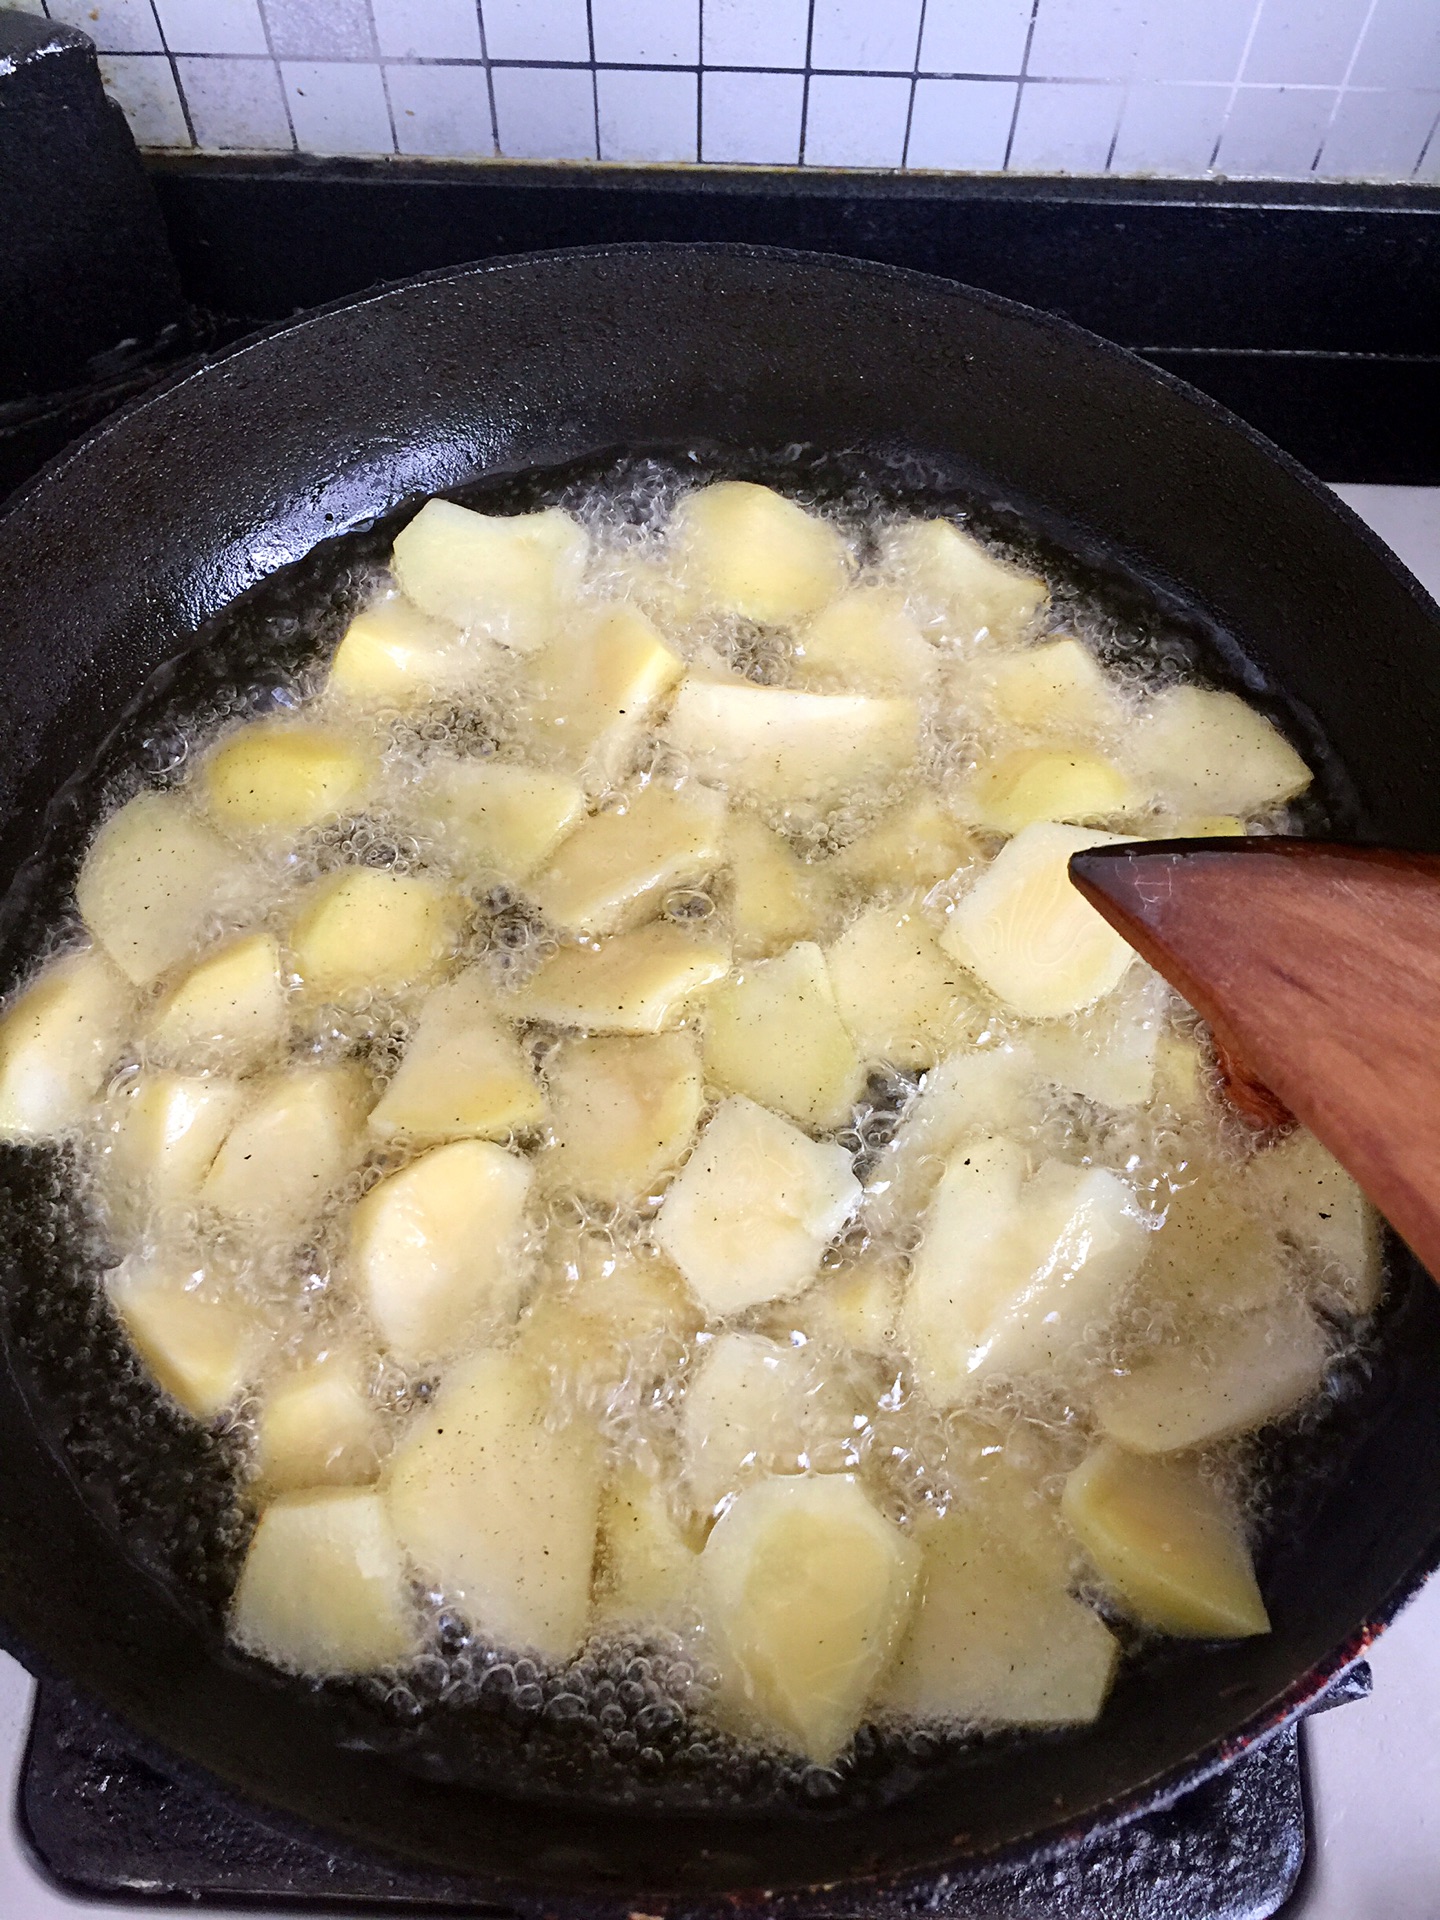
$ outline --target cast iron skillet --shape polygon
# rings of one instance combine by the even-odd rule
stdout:
[[[6,680],[0,731],[0,875],[6,883],[40,844],[45,805],[67,776],[86,765],[146,677],[231,598],[332,535],[479,476],[567,462],[609,448],[807,445],[882,464],[903,454],[1018,511],[1076,555],[1108,555],[1162,597],[1173,592],[1287,695],[1292,727],[1319,725],[1353,784],[1341,826],[1399,844],[1439,846],[1437,612],[1399,566],[1323,488],[1214,403],[1070,325],[933,278],[843,260],[725,247],[636,247],[523,258],[418,281],[317,314],[235,353],[113,421],[49,469],[0,524],[0,633]],[[1074,1739],[981,1746],[888,1808],[746,1819],[543,1804],[433,1783],[339,1744],[333,1707],[250,1666],[218,1658],[215,1638],[137,1563],[106,1505],[93,1435],[72,1430],[65,1455],[46,1438],[45,1379],[33,1352],[34,1301],[64,1292],[61,1249],[39,1243],[22,1204],[0,1229],[7,1367],[0,1379],[0,1635],[33,1670],[68,1681],[122,1715],[154,1754],[242,1795],[278,1824],[320,1829],[332,1847],[368,1848],[471,1879],[476,1895],[520,1905],[716,1906],[725,1894],[907,1877],[980,1855],[1039,1852],[1172,1796],[1292,1712],[1347,1663],[1440,1554],[1440,1301],[1399,1249],[1378,1352],[1352,1375],[1327,1477],[1306,1482],[1278,1514],[1263,1572],[1275,1633],[1228,1648],[1185,1647],[1126,1676],[1097,1727]],[[22,962],[39,909],[24,887],[11,893],[5,926],[11,975]],[[12,1153],[9,1190],[22,1198],[36,1168]]]

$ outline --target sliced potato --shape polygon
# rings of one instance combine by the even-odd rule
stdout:
[[[412,802],[420,827],[439,836],[451,860],[466,874],[492,869],[510,881],[523,881],[539,868],[586,812],[583,786],[568,776],[502,761],[438,755],[427,763]]]
[[[919,709],[914,699],[853,694],[829,694],[761,686],[748,681],[689,678],[679,690],[664,731],[668,743],[688,760],[692,771],[738,795],[775,807],[831,808],[849,796],[879,799],[913,765],[919,749]]]
[[[933,795],[924,794],[902,804],[866,833],[853,840],[821,868],[822,873],[832,871],[867,890],[925,891],[973,859],[976,849],[974,838]]]
[[[214,1276],[201,1267],[191,1267],[177,1253],[131,1256],[106,1276],[106,1294],[140,1356],[163,1389],[198,1420],[207,1421],[233,1404],[261,1369],[273,1335],[250,1304],[217,1288]]]
[[[822,1278],[804,1299],[802,1311],[804,1323],[811,1335],[832,1346],[866,1355],[884,1355],[894,1346],[906,1276],[906,1265],[898,1255],[871,1251],[851,1265]]]
[[[239,727],[206,755],[198,775],[199,794],[214,822],[233,836],[283,837],[296,835],[363,807],[378,775],[378,759],[371,744],[360,733],[286,718],[264,718]]]
[[[254,1469],[256,1481],[274,1493],[309,1487],[362,1484],[374,1480],[379,1468],[380,1428],[377,1408],[370,1389],[371,1358],[355,1343],[346,1343],[271,1379],[264,1390],[256,1422]]]
[[[1061,1017],[1093,1004],[1119,984],[1136,955],[1072,884],[1067,873],[1070,856],[1083,848],[1113,844],[1131,837],[1061,824],[1038,823],[1025,827],[1002,850],[958,904],[941,937],[941,945],[1013,1011],[1033,1020]]]
[[[194,1205],[224,1141],[249,1102],[248,1090],[234,1080],[155,1071],[139,1073],[117,1088],[110,1103],[110,1135],[101,1178],[111,1220],[124,1231],[137,1229],[151,1211],[182,1210]]]
[[[1110,1318],[1141,1265],[1148,1236],[1130,1189],[1111,1172],[1050,1163],[1028,1181],[1026,1150],[1014,1141],[992,1136],[954,1150],[928,1212],[902,1312],[902,1338],[929,1397],[942,1406],[962,1400],[983,1373],[1052,1370]]]
[[[837,1145],[812,1141],[792,1124],[746,1098],[734,1096],[721,1104],[661,1205],[655,1238],[680,1270],[700,1304],[715,1318],[797,1292],[815,1276],[823,1251],[854,1211],[861,1193],[846,1152]]]
[[[909,616],[899,595],[880,587],[852,589],[826,607],[804,628],[794,644],[794,672],[800,685],[870,694],[924,694],[936,671],[936,651]]]
[[[766,1474],[800,1472],[812,1463],[813,1451],[828,1441],[841,1441],[852,1433],[854,1408],[837,1383],[818,1377],[804,1348],[752,1332],[728,1330],[702,1347],[697,1366],[688,1381],[681,1413],[680,1437],[686,1489],[696,1513],[707,1515],[741,1487]]]
[[[555,1235],[546,1250],[548,1274],[522,1316],[514,1349],[543,1370],[568,1402],[596,1412],[611,1411],[619,1396],[633,1400],[648,1393],[681,1359],[686,1342],[700,1330],[701,1318],[681,1278],[669,1262],[649,1248],[618,1241],[607,1234],[580,1232]]]
[[[530,1163],[490,1142],[463,1140],[433,1149],[370,1189],[354,1211],[348,1260],[351,1280],[383,1344],[401,1366],[420,1367],[448,1355],[476,1322],[493,1330],[513,1317],[522,1291],[521,1231],[532,1174]]]
[[[1127,757],[1138,778],[1156,792],[1162,806],[1177,814],[1211,813],[1250,816],[1288,801],[1311,785],[1311,770],[1269,720],[1235,694],[1177,686],[1152,696],[1127,737]]]
[[[956,798],[956,810],[977,826],[1010,835],[1037,822],[1083,823],[1116,817],[1143,809],[1148,798],[1129,776],[1112,761],[1085,748],[1018,748],[987,764]]]
[[[703,880],[721,863],[725,806],[722,795],[692,782],[679,791],[651,783],[628,797],[621,807],[608,808],[579,824],[526,889],[546,920],[560,931],[594,936],[615,932],[653,916],[669,890]]]
[[[430,499],[395,539],[392,566],[399,588],[423,611],[461,627],[490,633],[518,652],[528,653],[546,640],[579,589],[587,553],[587,536],[572,516],[556,507],[525,515],[495,516],[477,513],[441,499]]]
[[[407,709],[427,702],[473,700],[492,690],[503,675],[505,656],[495,641],[483,634],[462,632],[452,622],[435,620],[401,595],[390,593],[378,599],[354,616],[332,659],[326,690],[342,707]]]
[[[518,726],[520,740],[531,755],[579,777],[595,791],[618,783],[628,774],[638,746],[660,704],[681,679],[685,665],[651,621],[634,607],[615,604],[576,619],[527,665]]]
[[[664,1483],[657,1475],[634,1463],[620,1468],[608,1482],[601,1500],[599,1549],[596,1572],[595,1609],[599,1621],[648,1628],[676,1626],[695,1602],[699,1558],[673,1515]]]
[[[672,537],[685,571],[711,605],[721,611],[766,624],[784,625],[815,613],[842,592],[847,576],[846,545],[833,527],[767,487],[746,482],[722,481],[697,490],[680,501],[672,525]]]
[[[826,964],[839,1014],[863,1061],[885,1061],[903,1068],[927,1067],[966,1039],[973,1039],[986,1022],[968,972],[942,950],[931,928],[913,899],[865,909],[826,953]]]
[[[824,1131],[845,1124],[864,1087],[861,1059],[840,1014],[823,953],[815,943],[797,943],[777,958],[750,963],[715,992],[707,1002],[704,1053],[707,1075],[724,1090],[744,1094],[789,1116],[806,1127]]]
[[[145,1033],[146,1054],[162,1062],[223,1066],[242,1072],[262,1064],[280,1049],[288,1032],[289,1017],[278,943],[271,934],[260,932],[229,940],[208,952],[165,993],[150,1014]]]
[[[1235,814],[1207,813],[1187,815],[1165,825],[1162,833],[1157,828],[1157,837],[1172,838],[1218,838],[1243,837],[1247,834],[1246,822]]]
[[[119,1050],[135,999],[132,986],[99,948],[91,948],[52,960],[23,988],[0,1019],[0,1140],[25,1141],[53,1138],[80,1126],[101,1089]]]
[[[855,1478],[846,1474],[773,1478],[741,1491],[712,1531],[700,1560],[704,1615],[721,1655],[728,1693],[735,1709],[819,1765],[831,1763],[846,1746],[908,1624],[919,1570],[915,1544],[877,1513]]]
[[[549,1065],[547,1077],[551,1111],[551,1143],[536,1165],[539,1178],[550,1188],[566,1188],[606,1203],[637,1203],[651,1194],[685,1154],[698,1126],[704,1095],[698,1044],[692,1034],[678,1033],[574,1039],[563,1045]]]
[[[1236,1511],[1202,1476],[1198,1464],[1188,1461],[1147,1459],[1107,1442],[1094,1450],[1066,1481],[1061,1511],[1105,1582],[1140,1621],[1181,1637],[1220,1638],[1246,1637],[1271,1631]]]
[[[206,1174],[201,1196],[206,1205],[246,1222],[250,1231],[264,1238],[298,1238],[313,1227],[338,1185],[355,1169],[361,1156],[364,1124],[371,1097],[368,1077],[359,1066],[350,1064],[334,1066],[298,1066],[246,1086],[248,1098]]]
[[[793,942],[818,938],[832,916],[834,885],[824,865],[799,860],[782,837],[769,829],[752,814],[732,811],[726,825],[724,855],[729,871],[729,914],[736,955],[747,958],[766,955]]]
[[[477,1634],[504,1648],[558,1662],[575,1654],[586,1632],[602,1476],[602,1450],[592,1426],[580,1419],[555,1428],[546,1423],[547,1397],[543,1375],[514,1353],[487,1349],[448,1372],[435,1397],[396,1449],[387,1476],[388,1499],[397,1534],[427,1585],[438,1588]]]
[[[307,997],[313,1001],[352,1002],[432,981],[444,970],[457,948],[464,916],[463,902],[453,890],[428,875],[402,875],[365,867],[348,867],[323,877],[306,888],[288,938],[291,956]]]
[[[1128,718],[1128,709],[1120,691],[1094,656],[1077,638],[1063,637],[1013,652],[983,654],[961,665],[950,681],[952,695],[963,719],[979,715],[1022,733],[1078,739],[1114,733]]]
[[[90,933],[125,975],[138,986],[148,986],[198,947],[216,919],[233,910],[249,889],[251,875],[240,853],[196,816],[182,796],[169,792],[142,792],[106,820],[92,842],[76,882],[76,903]]]
[[[1243,1184],[1246,1195],[1267,1219],[1277,1220],[1289,1239],[1317,1266],[1326,1282],[1337,1289],[1352,1312],[1369,1313],[1378,1304],[1383,1287],[1383,1259],[1380,1218],[1356,1182],[1311,1133],[1299,1127],[1285,1139],[1257,1154],[1244,1171]]]
[[[687,1001],[729,974],[731,962],[729,944],[713,933],[694,934],[677,924],[661,921],[586,948],[560,948],[507,1003],[514,1017],[600,1032],[653,1034],[679,1022]]]
[[[397,1664],[419,1649],[420,1633],[398,1544],[382,1497],[368,1489],[336,1487],[284,1493],[267,1506],[253,1536],[232,1604],[229,1629],[241,1646],[277,1664],[316,1676],[373,1671]]]
[[[1286,1292],[1290,1281],[1277,1237],[1257,1211],[1245,1206],[1244,1184],[1222,1170],[1201,1167],[1193,1184],[1172,1197],[1161,1230],[1152,1237],[1142,1288],[1144,1296],[1186,1321],[1222,1309],[1243,1311],[1271,1305]]]
[[[1166,994],[1162,983],[1145,969],[1134,969],[1114,994],[1066,1022],[1053,1021],[1035,1025],[1025,1037],[1042,1078],[1105,1106],[1124,1109],[1146,1103],[1155,1093],[1160,1046],[1166,1034]]]
[[[451,1139],[475,1137],[502,1140],[517,1130],[538,1126],[545,1116],[545,1098],[531,1064],[508,1022],[497,1013],[494,991],[480,969],[470,969],[426,998],[400,1066],[368,1118],[371,1131],[382,1138],[403,1137],[413,1142],[431,1144]]]
[[[993,558],[979,542],[944,519],[906,523],[892,530],[885,543],[889,564],[914,603],[938,622],[947,638],[964,642],[1010,641],[1023,634],[1049,599],[1045,583]]]
[[[1275,1305],[1213,1326],[1184,1343],[1142,1358],[1127,1373],[1106,1379],[1094,1395],[1095,1414],[1103,1431],[1133,1453],[1156,1454],[1197,1447],[1257,1428],[1292,1411],[1320,1385],[1328,1359],[1328,1343],[1314,1315],[1300,1302],[1286,1298]]]
[[[867,1214],[878,1231],[901,1232],[924,1208],[952,1153],[962,1142],[995,1132],[1023,1133],[1039,1118],[1037,1071],[1027,1046],[1011,1044],[952,1055],[927,1076],[921,1093],[903,1119],[890,1144],[883,1149],[867,1182]]]

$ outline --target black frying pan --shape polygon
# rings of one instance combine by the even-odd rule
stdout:
[[[44,812],[63,780],[86,767],[152,672],[230,601],[324,542],[434,491],[625,449],[709,446],[720,465],[746,471],[745,449],[819,448],[839,474],[877,474],[925,499],[968,492],[1003,530],[1016,512],[1081,569],[1120,570],[1133,601],[1189,632],[1213,669],[1270,695],[1309,751],[1328,740],[1331,826],[1400,844],[1440,846],[1440,619],[1413,581],[1326,490],[1215,404],[1072,326],[938,280],[846,261],[724,247],[637,247],[513,260],[410,284],[318,314],[227,357],[110,423],[45,473],[0,524],[0,634],[6,677],[0,736],[0,856],[9,978],[23,966],[57,898],[87,801]],[[986,1742],[946,1754],[897,1798],[729,1815],[529,1797],[526,1729],[495,1718],[490,1789],[438,1783],[354,1745],[364,1711],[235,1660],[170,1577],[226,1531],[196,1494],[211,1445],[174,1422],[160,1492],[147,1508],[114,1463],[141,1458],[138,1401],[126,1417],[98,1411],[83,1389],[112,1335],[75,1281],[84,1239],[39,1236],[29,1198],[55,1171],[42,1156],[10,1153],[0,1250],[7,1365],[0,1382],[0,1636],[35,1671],[60,1677],[118,1712],[163,1764],[219,1781],[278,1823],[319,1828],[333,1848],[371,1849],[472,1878],[478,1897],[552,1907],[569,1897],[625,1911],[872,1878],[896,1882],[956,1859],[1036,1850],[1119,1821],[1196,1781],[1301,1705],[1347,1663],[1440,1554],[1440,1297],[1398,1248],[1377,1352],[1354,1368],[1322,1446],[1326,1470],[1298,1479],[1275,1512],[1261,1571],[1275,1633],[1221,1648],[1183,1645],[1127,1669],[1099,1725],[1076,1736]],[[230,646],[286,645],[286,608],[325,592],[342,608],[343,572],[325,553],[255,594],[250,614],[209,627],[186,670],[203,678]],[[1320,1444],[1304,1433],[1282,1442],[1294,1467]],[[153,750],[142,719],[123,736],[124,752]]]

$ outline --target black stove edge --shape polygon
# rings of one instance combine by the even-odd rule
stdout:
[[[263,324],[387,281],[508,253],[625,241],[723,241],[798,247],[935,272],[1057,313],[1135,350],[1229,405],[1325,479],[1439,485],[1440,480],[1440,187],[955,176],[783,170],[154,154],[146,158],[189,300],[226,323]]]

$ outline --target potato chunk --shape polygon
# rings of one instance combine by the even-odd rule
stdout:
[[[854,1211],[861,1194],[846,1152],[835,1144],[813,1142],[787,1121],[738,1095],[722,1103],[661,1205],[655,1240],[682,1272],[697,1300],[716,1318],[796,1292],[814,1277],[823,1251]]]
[[[585,795],[580,783],[566,776],[500,761],[440,755],[428,762],[417,786],[414,807],[420,825],[440,838],[451,861],[468,874],[492,869],[509,881],[522,881],[539,868],[585,813]]]
[[[796,944],[778,958],[751,963],[710,997],[705,1028],[705,1063],[708,1076],[724,1090],[744,1094],[787,1115],[806,1127],[822,1130],[844,1125],[864,1087],[861,1060],[838,1010],[824,955],[815,943]]]
[[[1203,1479],[1196,1462],[1146,1459],[1105,1442],[1068,1476],[1061,1511],[1102,1577],[1129,1611],[1146,1624],[1181,1637],[1220,1638],[1243,1637],[1270,1632],[1270,1623],[1256,1581],[1238,1517],[1230,1503]]]
[[[319,1488],[283,1494],[267,1506],[252,1538],[230,1612],[230,1631],[242,1647],[279,1665],[317,1676],[374,1671],[399,1663],[417,1650],[420,1637],[397,1540],[381,1496],[362,1488]]]
[[[80,1125],[98,1095],[121,1044],[135,997],[130,984],[99,948],[67,954],[49,963],[17,996],[0,1020],[0,1140],[23,1141],[53,1138]]]
[[[983,655],[964,663],[951,679],[951,693],[963,719],[980,714],[1022,733],[1075,739],[1110,733],[1124,724],[1128,710],[1120,692],[1093,655],[1078,639],[1063,637],[1013,652]]]
[[[900,596],[884,589],[862,588],[848,592],[829,605],[806,626],[794,645],[794,670],[801,686],[873,694],[924,694],[938,665],[936,652],[906,613]]]
[[[674,517],[672,535],[684,568],[716,609],[770,625],[785,625],[816,612],[839,594],[846,582],[847,558],[844,543],[833,527],[767,487],[746,482],[722,481],[697,490],[681,501]]]
[[[584,531],[569,514],[555,507],[527,515],[495,516],[476,513],[445,500],[431,499],[396,537],[391,565],[402,592],[425,612],[465,629],[478,629],[496,637],[518,652],[529,653],[546,640],[579,587],[589,546]]]
[[[90,933],[126,976],[139,987],[147,986],[199,945],[215,919],[234,909],[246,890],[249,874],[241,855],[193,813],[181,795],[167,792],[139,793],[105,822],[90,846],[76,883],[76,903]]]
[[[852,1475],[775,1478],[742,1491],[713,1529],[700,1560],[704,1616],[719,1651],[733,1707],[818,1765],[831,1763],[844,1749],[909,1622],[920,1560],[913,1542],[880,1516]]]
[[[882,1151],[867,1183],[867,1214],[878,1230],[889,1232],[904,1228],[925,1206],[951,1155],[963,1142],[996,1132],[1024,1132],[1039,1116],[1035,1062],[1026,1046],[1012,1044],[950,1056],[926,1077],[922,1091],[901,1122],[891,1143]]]
[[[649,1628],[677,1625],[694,1602],[698,1573],[698,1556],[675,1519],[662,1480],[636,1463],[622,1467],[608,1482],[601,1501],[599,1551],[596,1575],[595,1608],[600,1621]]]
[[[493,990],[479,969],[471,969],[427,997],[400,1066],[369,1118],[370,1130],[382,1138],[402,1137],[427,1144],[468,1137],[502,1140],[516,1130],[537,1126],[545,1116],[545,1098],[530,1062],[508,1022],[497,1015]]]
[[[456,950],[463,920],[463,904],[458,895],[438,881],[426,875],[400,875],[372,868],[350,867],[326,876],[307,887],[289,936],[291,955],[308,999],[347,1003],[429,982],[442,972]]]
[[[1299,1302],[1288,1298],[1269,1308],[1212,1326],[1180,1346],[1171,1346],[1139,1360],[1126,1374],[1109,1377],[1096,1392],[1094,1406],[1101,1429],[1133,1453],[1156,1454],[1202,1446],[1259,1427],[1292,1411],[1318,1387],[1328,1360],[1327,1340],[1313,1315]]]
[[[247,1222],[249,1229],[265,1238],[296,1239],[313,1227],[335,1189],[357,1165],[362,1151],[362,1133],[371,1095],[368,1078],[358,1065],[289,1068],[247,1088],[248,1102],[235,1121],[207,1173],[201,1195],[206,1205]]]
[[[1103,1105],[1118,1108],[1139,1106],[1154,1096],[1161,1043],[1166,1034],[1166,996],[1164,986],[1145,969],[1133,969],[1115,993],[1066,1022],[1047,1022],[1030,1029],[1026,1039],[1042,1078]]]
[[[151,1013],[146,1032],[146,1051],[151,1057],[166,1062],[228,1067],[242,1072],[259,1065],[279,1050],[286,1036],[289,1020],[278,942],[268,933],[255,933],[231,940],[208,952],[165,993]]]
[[[531,755],[581,778],[587,787],[597,791],[618,783],[628,774],[637,747],[661,702],[682,678],[685,665],[649,619],[632,606],[604,607],[573,622],[527,665],[518,735]]]
[[[1027,1182],[1025,1150],[1013,1141],[992,1137],[955,1149],[926,1217],[925,1236],[916,1256],[902,1316],[902,1338],[930,1397],[943,1406],[961,1400],[984,1371],[1014,1372],[1053,1368],[1110,1316],[1139,1269],[1148,1236],[1129,1188],[1109,1171],[1050,1163]]]
[[[837,1384],[819,1377],[804,1349],[753,1332],[729,1331],[702,1347],[699,1363],[688,1382],[682,1408],[680,1436],[687,1492],[697,1513],[709,1514],[727,1497],[764,1474],[799,1472],[811,1464],[814,1449],[845,1440],[852,1431],[853,1407]]]
[[[720,864],[725,807],[722,795],[691,782],[681,791],[651,784],[630,795],[621,807],[609,808],[588,818],[573,831],[526,890],[553,927],[575,934],[602,935],[630,927],[655,914],[669,890],[702,880]]]
[[[681,1360],[686,1342],[700,1330],[701,1318],[675,1268],[652,1250],[593,1232],[560,1232],[546,1248],[547,1276],[522,1316],[514,1349],[543,1370],[568,1402],[597,1412],[613,1411],[619,1397],[633,1402],[645,1396]]]
[[[550,1188],[567,1188],[606,1203],[638,1202],[651,1194],[688,1149],[697,1127],[704,1100],[698,1045],[691,1033],[577,1038],[562,1047],[548,1068],[552,1141],[536,1165],[541,1180]]]
[[[829,809],[855,794],[878,799],[914,764],[919,748],[919,708],[912,698],[810,692],[762,686],[743,680],[690,679],[680,688],[664,732],[669,744],[688,759],[692,772],[769,806]]]
[[[729,915],[736,954],[742,957],[763,956],[796,941],[818,938],[832,916],[833,881],[823,865],[801,861],[784,840],[749,813],[731,813],[725,832],[724,857],[729,870]]]
[[[350,1243],[350,1277],[384,1345],[401,1366],[419,1367],[450,1353],[476,1320],[493,1328],[513,1317],[524,1282],[520,1245],[524,1210],[533,1174],[528,1162],[491,1143],[466,1139],[433,1149],[370,1189],[354,1211]]]
[[[140,1356],[163,1389],[197,1420],[207,1421],[234,1403],[261,1368],[273,1336],[254,1309],[244,1300],[227,1294],[205,1268],[190,1268],[177,1253],[130,1257],[107,1275],[106,1294]]]
[[[1356,1182],[1310,1132],[1298,1128],[1284,1140],[1258,1153],[1245,1170],[1243,1185],[1247,1197],[1317,1266],[1324,1281],[1339,1292],[1346,1306],[1355,1313],[1369,1313],[1378,1303],[1384,1283],[1380,1219]]]
[[[1112,761],[1082,748],[1036,748],[1019,748],[986,765],[955,802],[957,811],[980,827],[1012,835],[1037,822],[1081,823],[1112,818],[1144,808],[1148,796]]]
[[[822,1278],[806,1297],[800,1310],[810,1335],[836,1347],[867,1355],[887,1354],[894,1345],[906,1275],[904,1261],[894,1254],[870,1252],[850,1266]]]
[[[972,835],[932,795],[925,794],[902,804],[866,833],[853,840],[822,867],[868,890],[925,891],[973,859],[977,845]]]
[[[908,523],[893,529],[886,542],[888,562],[915,603],[939,623],[946,637],[964,642],[996,642],[1016,639],[1026,630],[1049,598],[1045,583],[993,558],[980,543],[944,519]]]
[[[137,1229],[150,1213],[186,1209],[195,1203],[221,1146],[247,1104],[248,1090],[233,1080],[156,1071],[138,1074],[117,1089],[111,1103],[111,1132],[101,1178],[112,1222],[123,1231]]]
[[[326,690],[344,707],[409,709],[430,702],[477,699],[493,688],[503,672],[504,654],[488,635],[462,633],[454,624],[435,620],[400,595],[392,593],[377,600],[354,617],[332,659]]]
[[[360,734],[284,718],[267,718],[247,723],[219,743],[205,758],[198,776],[199,793],[212,820],[237,838],[293,836],[363,807],[377,777],[378,761],[372,747]]]
[[[1194,1183],[1173,1196],[1160,1231],[1153,1236],[1143,1281],[1143,1294],[1185,1321],[1223,1309],[1242,1311],[1271,1305],[1286,1292],[1289,1280],[1277,1235],[1259,1215],[1244,1205],[1244,1185],[1222,1171],[1200,1167]]]
[[[1121,842],[1129,837],[1049,822],[1024,827],[1005,847],[958,904],[941,938],[941,945],[1011,1009],[1030,1019],[1058,1018],[1090,1005],[1117,987],[1136,955],[1068,879],[1068,858],[1079,849]]]
[[[1128,758],[1138,778],[1154,789],[1163,807],[1177,814],[1210,813],[1246,816],[1265,811],[1296,796],[1311,784],[1312,772],[1270,721],[1234,694],[1177,686],[1153,696],[1127,737]]]
[[[886,1061],[902,1068],[926,1067],[984,1026],[984,1016],[967,971],[943,951],[914,900],[866,908],[827,953],[826,964],[839,1014],[863,1061]]]
[[[439,1588],[476,1633],[506,1648],[558,1662],[576,1653],[586,1631],[602,1476],[602,1452],[595,1430],[582,1419],[557,1428],[547,1426],[544,1377],[514,1353],[491,1350],[478,1353],[446,1375],[436,1396],[397,1448],[387,1478],[389,1502],[397,1533],[426,1583]]]
[[[595,948],[563,948],[546,961],[509,1002],[514,1017],[544,1021],[558,1026],[619,1033],[656,1033],[679,1022],[686,1002],[730,972],[730,947],[714,934],[694,934],[679,925],[663,921],[608,939]]]
[[[353,1485],[371,1481],[378,1472],[380,1435],[378,1412],[369,1387],[370,1359],[356,1344],[345,1344],[270,1380],[263,1394],[256,1425],[255,1479],[272,1493],[325,1485]]]

